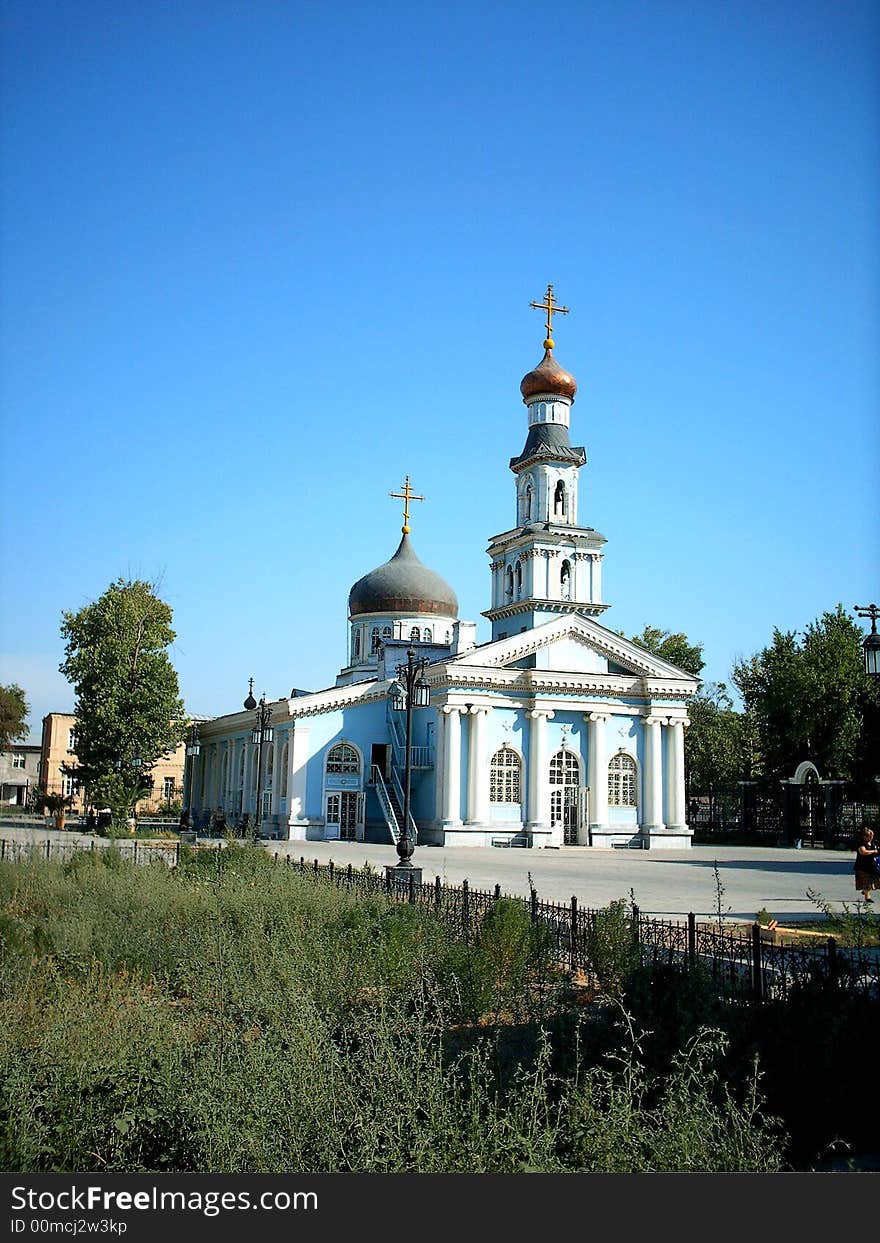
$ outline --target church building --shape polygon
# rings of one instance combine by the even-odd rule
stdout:
[[[579,522],[578,483],[587,454],[569,438],[576,381],[553,357],[552,316],[561,312],[550,285],[544,302],[530,304],[547,312],[543,359],[520,383],[527,424],[523,449],[508,462],[514,479],[511,528],[489,538],[491,639],[478,644],[476,622],[459,619],[455,590],[419,560],[410,540],[409,502],[415,498],[408,476],[399,495],[405,501],[402,538],[392,557],[354,583],[348,595],[349,648],[334,686],[258,706],[251,692],[241,711],[200,723],[200,751],[191,761],[186,802],[199,828],[220,808],[232,825],[248,813],[264,836],[302,841],[336,839],[397,843],[404,820],[407,766],[410,774],[409,833],[421,845],[477,846],[686,848],[693,836],[686,822],[684,744],[688,701],[698,690],[698,680],[603,626],[603,534]],[[402,667],[413,667],[408,766],[406,688]],[[271,725],[262,731],[254,723],[271,708]]]

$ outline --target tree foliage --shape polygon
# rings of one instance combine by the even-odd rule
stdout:
[[[770,646],[733,666],[732,679],[756,725],[764,760],[764,776],[775,779],[791,776],[800,761],[812,760],[822,777],[852,780],[868,792],[880,767],[880,693],[864,672],[862,646],[864,635],[854,618],[839,604],[834,612],[827,612],[806,628],[802,635],[775,629]]]
[[[177,676],[166,649],[174,639],[171,608],[157,597],[151,583],[119,579],[96,601],[73,613],[63,613],[61,631],[66,642],[65,659],[59,668],[76,689],[78,779],[86,786],[93,803],[106,803],[120,819],[150,787],[149,773],[159,758],[173,751],[185,736],[185,723]]]
[[[656,627],[646,626],[641,634],[632,636],[632,642],[694,677],[699,677],[705,663],[702,654],[703,644],[691,644],[685,634],[680,632],[674,633]]]
[[[688,703],[688,714],[691,724],[685,735],[685,762],[689,789],[704,793],[733,792],[739,780],[752,778],[760,769],[760,742],[754,718],[750,712],[741,713],[734,710],[733,702],[724,683],[710,683]]]
[[[0,685],[0,751],[6,751],[11,744],[24,741],[28,735],[27,718],[30,710],[25,698],[25,693],[21,687],[14,683],[7,685]]]

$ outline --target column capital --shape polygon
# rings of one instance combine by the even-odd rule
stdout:
[[[594,723],[606,721],[609,717],[610,713],[596,712],[591,712],[583,714],[583,720]]]
[[[465,707],[464,713],[476,716],[481,713],[486,714],[490,711],[490,707],[485,705],[470,705]]]
[[[554,710],[533,708],[527,712],[529,718],[536,720],[542,717],[546,717],[548,720],[554,718],[555,714]]]
[[[669,718],[666,716],[661,716],[652,714],[648,714],[643,718],[645,726],[652,726],[665,725],[669,723]]]
[[[461,714],[466,713],[467,709],[458,705],[444,704],[441,709],[444,714],[449,715]]]

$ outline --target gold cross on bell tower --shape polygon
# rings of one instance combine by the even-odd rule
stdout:
[[[404,499],[404,524],[401,531],[404,535],[408,534],[410,530],[409,521],[409,502],[412,500],[425,501],[425,496],[417,495],[411,490],[409,477],[407,474],[401,493],[390,493],[389,495],[394,498]]]
[[[548,284],[544,302],[530,302],[530,307],[547,311],[547,321],[545,325],[547,333],[547,337],[543,343],[544,349],[552,349],[555,343],[552,338],[552,318],[554,313],[569,314],[569,308],[557,305],[554,301],[552,284]]]

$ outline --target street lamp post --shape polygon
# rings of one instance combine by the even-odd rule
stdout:
[[[865,674],[873,677],[880,676],[880,636],[877,632],[877,621],[880,616],[880,608],[875,603],[867,606],[855,606],[855,610],[858,616],[870,619],[872,624],[871,633],[865,637],[863,644]]]
[[[190,735],[186,751],[186,756],[189,761],[189,779],[187,783],[187,805],[181,816],[180,824],[181,830],[188,831],[192,826],[192,809],[195,759],[200,753],[200,746],[197,722],[191,722]]]
[[[416,884],[421,884],[421,868],[413,866],[411,859],[416,843],[410,835],[410,809],[412,742],[412,717],[414,709],[427,706],[430,701],[430,688],[421,678],[427,663],[426,659],[416,659],[414,649],[408,648],[407,662],[398,666],[397,679],[390,688],[392,710],[406,712],[403,820],[396,848],[399,858],[399,864],[385,867],[389,880],[404,880],[408,882],[411,877]]]
[[[252,741],[258,747],[257,760],[257,781],[255,823],[254,837],[259,839],[262,820],[262,767],[263,745],[272,742],[274,732],[271,723],[271,707],[266,704],[265,691],[257,707],[255,722],[252,732]]]

